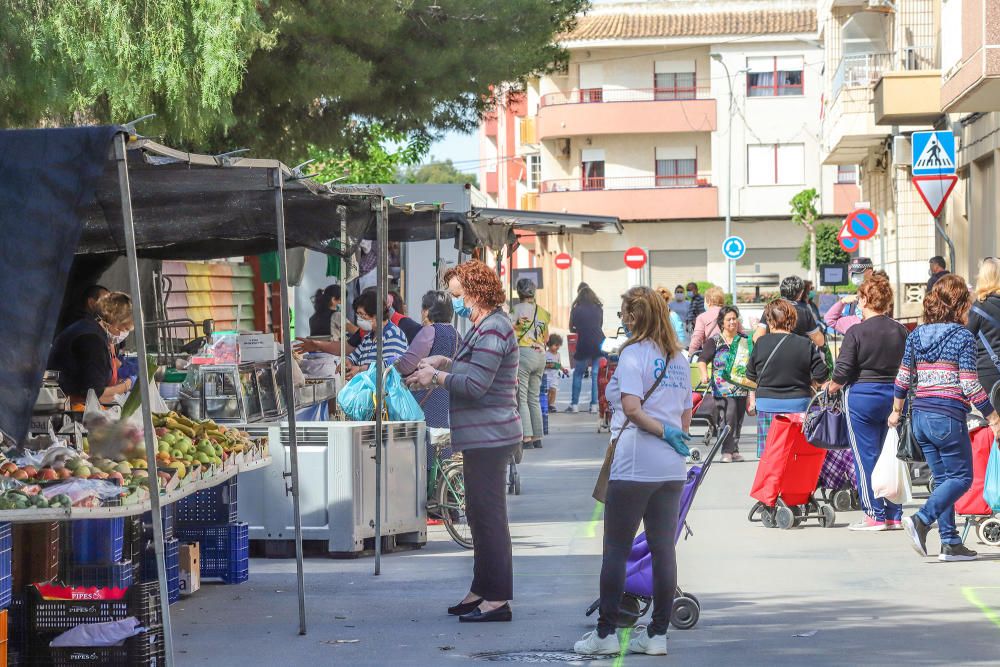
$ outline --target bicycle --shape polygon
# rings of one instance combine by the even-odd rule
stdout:
[[[447,459],[442,458],[441,452],[445,445],[434,445],[434,457],[428,479],[428,494],[427,511],[429,515],[434,514],[440,518],[449,534],[458,545],[467,549],[473,549],[473,539],[466,515],[466,507],[464,477],[464,467],[459,454]]]

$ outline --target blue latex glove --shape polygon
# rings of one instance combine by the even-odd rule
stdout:
[[[131,375],[125,379],[130,380],[130,387],[135,387],[137,383],[138,377],[137,375]]]
[[[691,440],[691,436],[680,429],[664,424],[663,429],[662,439],[673,448],[680,455],[686,457],[690,455],[690,451],[687,443]]]

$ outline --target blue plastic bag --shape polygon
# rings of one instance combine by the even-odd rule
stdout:
[[[351,379],[338,394],[338,404],[349,420],[356,421],[370,421],[375,419],[374,400],[376,388],[376,368],[374,363],[370,368]],[[386,409],[390,421],[425,421],[424,413],[410,391],[406,388],[398,371],[393,367],[387,372],[385,385]]]
[[[425,416],[419,404],[415,399],[409,389],[407,389],[398,371],[393,367],[389,372],[386,381],[387,410],[390,420],[397,421],[425,421]],[[438,390],[444,391],[443,387]]]
[[[1000,452],[995,443],[991,450],[987,465],[983,494],[983,498],[993,511],[1000,511]]]
[[[352,421],[369,421],[374,419],[374,398],[375,390],[374,369],[370,368],[369,370],[354,376],[338,393],[337,397],[338,405],[348,419]]]

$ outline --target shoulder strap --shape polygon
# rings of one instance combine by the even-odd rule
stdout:
[[[980,328],[977,334],[980,341],[989,355],[994,366],[1000,371],[1000,357],[989,342],[981,328]],[[1000,322],[985,310],[978,305],[973,305],[972,311],[992,324],[995,328],[1000,329]]]
[[[656,390],[658,388],[665,376],[667,371],[667,365],[665,365],[662,372],[658,374],[653,384],[643,397],[641,401],[640,405],[644,405],[645,403]],[[630,418],[626,415],[625,419],[620,430],[611,445],[613,449],[617,444],[622,435],[631,422]]]
[[[533,313],[531,325],[522,332],[517,338],[519,345],[521,341],[527,333],[533,329],[537,323],[538,308],[539,308],[537,304],[535,304],[535,309]]]
[[[776,345],[765,361],[758,376],[759,379],[763,379],[764,372],[767,368],[773,358],[778,350],[785,341],[791,336],[796,334],[786,334]]]

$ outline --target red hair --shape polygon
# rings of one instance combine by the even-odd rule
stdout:
[[[464,295],[470,296],[483,309],[492,310],[506,302],[506,295],[502,284],[498,276],[483,262],[476,260],[470,260],[455,267],[453,275],[446,274],[446,278],[456,278],[462,286]]]

